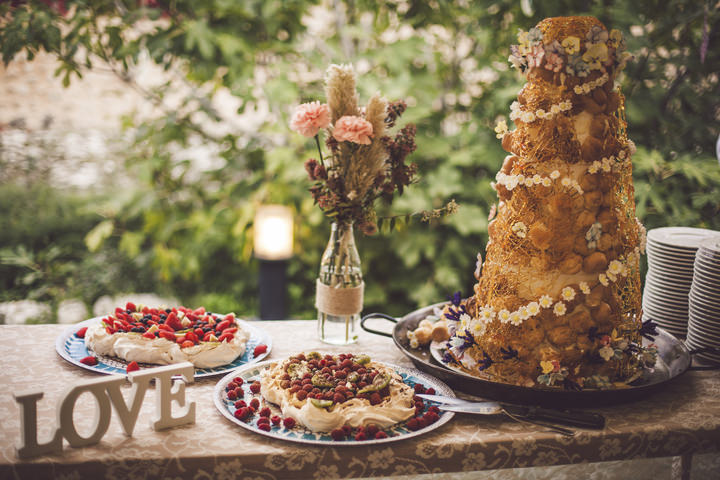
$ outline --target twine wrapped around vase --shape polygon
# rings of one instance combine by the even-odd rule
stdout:
[[[341,316],[357,314],[361,312],[363,306],[364,290],[364,282],[355,287],[332,287],[324,284],[318,279],[316,282],[316,301],[315,305],[318,310],[333,315]]]

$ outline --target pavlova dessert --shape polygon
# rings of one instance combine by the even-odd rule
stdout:
[[[260,392],[263,399],[279,406],[283,416],[292,418],[298,423],[315,432],[331,432],[348,426],[356,428],[371,424],[382,429],[404,421],[416,414],[415,390],[403,382],[402,377],[391,368],[373,361],[366,355],[342,354],[335,356],[311,352],[296,355],[271,367],[260,380]]]
[[[246,344],[250,334],[242,329],[233,313],[222,316],[207,312],[203,307],[193,310],[184,307],[166,308],[154,308],[128,303],[125,309],[117,308],[113,314],[90,326],[84,331],[78,331],[76,335],[83,337],[87,348],[98,354],[120,358],[128,362],[137,362],[163,365],[188,361],[198,368],[212,368],[231,363],[245,352]]]

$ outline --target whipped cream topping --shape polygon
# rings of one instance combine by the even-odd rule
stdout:
[[[117,332],[113,334],[108,333],[101,322],[88,327],[85,336],[85,342],[86,346],[101,355],[117,357],[129,362],[133,361],[163,365],[188,361],[198,368],[213,368],[230,363],[245,352],[246,343],[250,334],[239,327],[233,338],[230,342],[203,342],[192,347],[182,348],[176,343],[163,338],[148,339],[136,332]]]
[[[280,378],[285,372],[285,363],[279,363],[266,372],[261,379],[261,394],[268,401],[278,405],[284,417],[293,417],[298,423],[315,432],[328,432],[346,425],[356,428],[363,425],[374,424],[381,428],[385,428],[410,418],[415,412],[413,401],[414,392],[412,388],[405,384],[400,376],[393,370],[375,362],[369,362],[368,367],[378,370],[382,374],[388,374],[391,378],[389,386],[390,395],[384,398],[381,403],[373,406],[367,399],[354,398],[328,408],[321,408],[314,405],[309,399],[299,400],[291,393],[280,386]]]

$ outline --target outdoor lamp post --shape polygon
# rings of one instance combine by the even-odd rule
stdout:
[[[292,255],[293,243],[293,223],[292,212],[290,208],[282,205],[263,205],[258,208],[255,216],[254,227],[254,252],[260,263],[259,274],[260,318],[264,320],[270,320],[283,319],[287,317],[287,277],[286,273],[288,260]]]

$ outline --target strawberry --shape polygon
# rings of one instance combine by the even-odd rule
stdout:
[[[183,328],[181,322],[178,318],[176,313],[175,312],[171,312],[168,316],[165,323],[167,325],[175,330],[175,331],[180,330]]]
[[[206,312],[205,308],[201,306],[193,311],[193,314],[197,316],[201,316],[205,314]]]
[[[256,346],[253,352],[253,356],[256,357],[266,352],[268,347],[264,344],[261,344]]]
[[[187,348],[195,346],[195,344],[193,341],[189,340],[186,340],[181,343],[181,347],[183,348]]]
[[[219,338],[218,336],[218,341],[221,342],[225,341],[229,342],[233,340],[234,336],[232,333],[223,333]]]
[[[124,310],[121,309],[123,308],[117,307],[114,312],[116,316],[120,315],[125,313]]]
[[[224,320],[218,324],[215,329],[217,332],[221,332],[226,328],[227,328],[231,325],[231,321],[229,320]]]
[[[296,424],[296,423],[295,419],[291,417],[287,417],[282,421],[285,428],[292,429]]]
[[[92,356],[86,356],[80,360],[80,362],[86,365],[90,366],[94,366],[98,364],[98,360],[96,357]]]
[[[192,341],[193,343],[197,343],[199,340],[197,335],[192,331],[188,331],[185,335],[186,340]]]
[[[174,334],[169,332],[165,330],[158,330],[158,335],[162,338],[163,338],[172,342],[176,342],[176,338]]]
[[[146,306],[142,308],[142,311],[143,315],[149,314],[151,311],[151,309],[147,306]]]
[[[116,330],[110,327],[106,327],[105,329],[107,333],[111,335],[115,333],[116,331]]]
[[[195,334],[198,339],[201,338],[203,338],[205,334],[205,332],[203,332],[202,328],[196,328],[194,331]]]
[[[234,328],[227,328],[223,330],[223,333],[230,333],[234,334],[236,333],[238,329],[237,327],[232,327]]]
[[[133,361],[129,363],[126,368],[126,372],[129,373],[133,371],[137,371],[141,369],[136,361]]]
[[[84,338],[87,330],[87,327],[82,327],[84,328],[79,329],[75,334],[78,338]]]
[[[134,312],[138,309],[137,308],[135,304],[131,302],[127,302],[126,306],[126,310],[128,310],[132,312]]]
[[[154,339],[156,338],[154,333],[152,332],[146,332],[141,335],[144,337],[150,339]]]
[[[226,315],[223,320],[234,321],[235,317],[236,316],[232,313],[230,313]]]
[[[171,327],[165,324],[160,324],[159,323],[158,328],[169,332],[174,332],[174,329]]]

